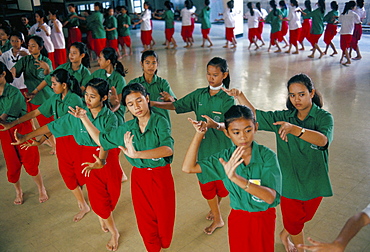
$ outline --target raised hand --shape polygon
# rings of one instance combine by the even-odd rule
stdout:
[[[234,88],[230,89],[227,89],[223,87],[221,87],[222,90],[230,96],[232,96],[236,98],[242,93],[240,90]]]
[[[244,148],[241,146],[240,146],[236,148],[236,149],[233,153],[228,162],[227,162],[222,158],[219,159],[220,162],[223,166],[226,174],[230,180],[236,175],[235,171],[238,166],[244,161],[242,158],[242,156],[244,152]]]
[[[162,95],[161,100],[162,100],[166,102],[175,102],[175,98],[168,93],[169,92],[164,91],[162,92],[160,92],[161,97]]]
[[[204,121],[197,121],[190,118],[188,118],[188,120],[193,126],[198,133],[200,133],[205,134],[207,131],[207,123]]]
[[[37,71],[38,69],[42,69],[46,70],[49,69],[49,65],[44,61],[38,60],[37,59],[35,65],[38,66]]]
[[[31,92],[32,93],[26,92],[24,92],[25,98],[26,96],[26,101],[29,102],[37,95],[35,94]]]
[[[34,146],[38,146],[42,144],[41,141],[31,139],[31,142],[27,141],[19,147],[22,149],[28,150],[28,148]]]
[[[86,165],[82,171],[82,175],[83,173],[85,177],[89,177],[90,173],[92,169],[101,169],[105,165],[101,159],[94,154],[93,155],[94,159],[95,157],[95,161],[94,163],[86,162],[81,164],[82,166]]]
[[[288,138],[287,135],[292,132],[293,128],[293,125],[287,122],[283,121],[279,121],[272,124],[276,125],[280,125],[280,127],[278,133],[279,134],[281,139],[284,141],[288,142]]]
[[[115,87],[113,87],[110,89],[109,96],[109,101],[112,105],[114,107],[118,106],[120,103],[120,101],[118,97],[117,91]]]
[[[82,118],[86,116],[87,111],[84,109],[77,106],[76,105],[75,110],[73,107],[69,106],[69,111],[67,112],[77,118]]]
[[[125,155],[131,158],[137,158],[136,153],[137,155],[137,152],[134,147],[133,144],[133,139],[134,135],[131,135],[131,132],[126,132],[124,136],[124,139],[125,147],[121,146],[118,147],[123,151]]]
[[[208,116],[206,115],[202,115],[200,116],[206,119],[206,125],[207,129],[210,128],[215,128],[219,127],[219,123],[218,123]]]
[[[14,132],[14,135],[16,142],[11,143],[11,145],[19,145],[25,142],[26,140],[25,135],[23,135],[17,132],[17,128]]]

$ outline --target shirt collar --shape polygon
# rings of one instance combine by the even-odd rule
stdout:
[[[0,99],[2,97],[6,97],[7,95],[8,90],[10,85],[9,83],[5,83],[4,89],[2,95],[0,95]]]
[[[104,105],[101,110],[96,117],[97,118],[93,118],[91,111],[86,107],[84,108],[87,112],[87,114],[90,119],[91,121],[92,119],[92,121],[97,119],[101,116],[104,116],[107,112],[108,108]]]
[[[150,82],[149,84],[151,85],[156,83],[158,79],[157,75],[155,74],[153,77],[151,84]],[[144,75],[144,74],[140,77],[143,79],[140,79],[144,82],[146,82]]]
[[[142,131],[142,135],[143,134],[148,131],[155,127],[156,126],[151,124],[154,124],[151,122],[155,121],[154,117],[156,117],[156,114],[152,111],[150,111],[150,117],[148,122],[143,133]],[[140,132],[141,132],[140,129],[138,119],[139,118],[135,117],[135,122],[133,128],[134,129]]]
[[[315,118],[318,110],[320,108],[314,103],[312,103],[312,107],[311,107],[310,111],[306,117],[303,121],[310,117],[311,117]],[[297,118],[297,112],[299,112],[295,109],[290,111],[291,113],[287,116],[289,117],[293,117]]]

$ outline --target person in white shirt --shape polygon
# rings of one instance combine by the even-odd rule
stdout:
[[[141,19],[137,22],[133,24],[135,25],[141,24],[140,29],[141,27],[141,39],[144,49],[142,52],[153,49],[152,48],[152,43],[151,45],[152,37],[152,29],[151,16],[152,18],[151,6],[149,2],[144,2],[143,6],[145,10],[144,11],[141,15]]]
[[[360,50],[358,46],[358,42],[361,38],[362,34],[362,23],[366,18],[366,12],[364,6],[364,0],[356,0],[356,8],[353,10],[359,15],[360,19],[360,22],[355,24],[355,26],[352,38],[349,54],[350,56],[351,57],[352,49],[356,51],[357,55],[355,58],[352,58],[354,60],[360,60],[362,57]]]
[[[316,241],[310,238],[307,239],[314,245],[304,245],[302,244],[298,245],[299,248],[306,249],[310,251],[321,252],[331,251],[334,252],[343,252],[348,244],[355,235],[365,226],[370,225],[370,203],[365,209],[348,219],[337,238],[333,242],[329,243],[324,243]]]
[[[348,49],[350,46],[352,40],[352,36],[354,29],[355,24],[360,22],[360,17],[353,11],[356,7],[356,3],[353,1],[348,1],[350,2],[346,2],[343,12],[339,17],[338,20],[340,24],[341,22],[340,39],[340,46],[342,50],[342,55],[340,61],[343,65],[347,65],[351,64],[351,59],[349,55]],[[348,60],[344,63],[342,63],[344,56]]]
[[[234,33],[235,23],[235,18],[236,14],[235,11],[233,12],[234,5],[234,1],[232,0],[227,2],[227,7],[224,12],[224,13],[218,15],[222,15],[223,17],[224,18],[217,20],[224,20],[226,32],[225,30],[226,44],[224,47],[224,48],[228,48],[229,42],[233,45],[229,48],[233,49],[236,48],[236,44],[237,44]]]
[[[194,12],[195,14],[195,9],[191,0],[186,0],[184,4],[185,4],[185,7],[181,10],[180,15],[182,18],[182,24],[181,35],[183,39],[186,44],[184,47],[187,48],[192,46],[193,44],[193,40],[192,35],[193,31],[192,20],[192,16]]]
[[[9,50],[3,53],[0,57],[0,62],[4,63],[8,69],[10,69],[15,65],[18,60],[24,56],[29,55],[29,50],[24,47],[21,46],[24,45],[24,37],[23,33],[16,31],[15,31],[10,34],[10,42],[12,46],[13,47]],[[23,72],[18,78],[14,78],[13,83],[12,81],[11,85],[14,86],[20,90],[22,94],[23,95],[28,92],[27,87],[24,83]]]
[[[253,8],[252,2],[248,2],[247,5],[247,6],[249,10],[245,13],[244,18],[248,20],[248,38],[250,42],[248,49],[250,49],[252,44],[255,44],[256,47],[255,50],[259,49],[259,47],[257,43],[257,36],[259,32],[258,28],[259,26],[260,20],[262,19],[262,15],[260,11],[256,9]]]
[[[49,20],[48,24],[51,28],[51,39],[55,49],[54,54],[56,67],[60,65],[65,64],[67,61],[67,54],[65,44],[65,40],[63,32],[63,26],[61,22],[57,19],[57,16],[58,10],[49,10]]]
[[[290,0],[291,7],[288,14],[287,18],[283,19],[289,21],[289,49],[285,52],[290,54],[291,50],[293,44],[296,49],[293,53],[294,54],[299,54],[298,43],[298,39],[300,35],[302,29],[301,18],[301,9],[302,8],[298,7],[298,4],[297,0]]]
[[[35,12],[35,17],[36,23],[31,27],[29,31],[30,35],[37,35],[41,37],[43,39],[45,48],[46,49],[48,53],[48,57],[51,61],[53,66],[53,68],[55,68],[54,49],[55,49],[53,44],[51,40],[51,27],[47,25],[44,21],[46,17],[45,13],[42,9]]]

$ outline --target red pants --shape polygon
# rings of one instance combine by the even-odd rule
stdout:
[[[324,41],[326,45],[329,45],[337,33],[337,25],[333,24],[327,24],[324,35]]]
[[[141,31],[141,40],[143,45],[149,45],[151,44],[152,36],[152,32],[151,30],[147,30],[145,31]]]
[[[89,177],[86,177],[86,185],[91,206],[93,210],[97,215],[103,219],[106,219],[110,217],[111,213],[115,208],[120,196],[122,180],[122,170],[119,164],[119,156],[120,148],[110,150],[106,161],[106,165],[100,169],[95,169],[91,170]],[[94,154],[98,156],[100,148],[99,147],[85,146],[81,146],[82,152],[81,154],[82,158],[82,162],[96,162],[92,155]]]
[[[310,19],[304,19],[302,25],[302,29],[301,34],[299,40],[300,43],[302,43],[305,38],[308,40],[309,40],[311,27],[312,23],[312,20]]]
[[[297,28],[299,29],[291,30],[290,31],[289,43],[295,46],[297,46],[298,42],[298,37],[299,39],[302,28]]]
[[[228,196],[229,193],[225,187],[222,181],[223,180],[218,180],[210,182],[203,184],[199,182],[201,192],[204,198],[208,200],[214,199],[217,196],[222,198]]]
[[[350,34],[342,34],[340,37],[340,44],[341,50],[345,51],[346,49],[350,48],[352,39],[352,35]]]
[[[58,66],[66,63],[67,61],[67,54],[66,49],[55,49],[55,50],[54,54],[56,67],[58,67]]]
[[[355,24],[354,30],[351,43],[351,48],[355,49],[356,50],[358,46],[358,42],[361,38],[362,34],[362,24]]]
[[[226,40],[232,42],[234,37],[234,28],[235,27],[231,28],[226,27],[225,34]]]
[[[210,28],[206,29],[201,29],[202,37],[205,39],[207,39],[210,32]]]
[[[322,200],[322,197],[318,197],[310,200],[304,201],[293,199],[286,198],[281,195],[280,203],[283,220],[284,227],[288,232],[289,234],[293,235],[297,235],[302,232],[305,223],[311,220],[316,212]]]
[[[118,39],[111,40],[107,39],[107,47],[110,47],[116,50],[117,52],[118,48]]]
[[[48,52],[48,57],[50,60],[52,64],[53,69],[57,68],[56,67],[55,54],[54,52]]]
[[[288,32],[289,26],[289,22],[287,21],[282,21],[282,25],[281,30],[282,36],[285,36]]]
[[[262,40],[262,36],[264,24],[264,22],[259,22],[258,31],[257,38],[260,40]]]
[[[56,138],[56,153],[58,161],[58,165],[60,173],[66,185],[69,190],[73,190],[77,188],[77,186],[81,186],[85,185],[86,181],[85,182],[85,177],[82,173],[82,169],[84,168],[81,164],[81,148],[76,142],[73,136],[68,136]]]
[[[323,35],[321,34],[310,34],[309,39],[308,39],[312,46],[314,47],[315,45],[316,43],[317,45],[319,38]]]
[[[30,121],[26,121],[6,131],[0,131],[0,136],[1,144],[7,168],[7,178],[10,183],[15,183],[19,181],[22,164],[26,171],[30,176],[34,176],[38,175],[39,171],[38,166],[39,166],[40,158],[39,154],[38,147],[34,146],[27,149],[29,150],[21,149],[19,145],[14,146],[9,143],[15,142],[14,131],[17,129],[18,132],[23,135],[32,132],[32,127]]]
[[[275,208],[269,208],[268,210],[259,212],[251,212],[240,210],[236,210],[232,209],[229,215],[228,220],[228,232],[229,240],[230,252],[244,252],[248,251],[259,252],[269,252],[274,251],[274,240],[275,228],[276,212]]]
[[[123,48],[125,44],[128,47],[132,46],[131,45],[131,40],[130,36],[119,36],[118,39],[119,43],[122,47]]]
[[[97,56],[98,58],[99,56],[101,51],[105,48],[106,44],[106,38],[96,39],[93,38],[93,45],[94,43],[93,49]]]
[[[276,39],[279,43],[280,42],[284,39],[282,39],[283,37],[281,33],[281,31],[277,31],[279,32],[271,33],[270,36],[270,41],[271,45],[275,45],[276,44],[275,41]]]
[[[92,32],[91,31],[87,31],[86,36],[87,41],[87,45],[88,49],[93,50],[94,52],[95,48],[94,50],[95,47],[92,35]]]
[[[191,26],[182,26],[181,33],[181,37],[182,35],[183,41],[187,42],[186,41],[186,39],[188,39],[192,37],[192,32],[191,28],[192,30]]]
[[[67,45],[68,49],[74,42],[82,42],[82,36],[81,31],[80,29],[76,27],[71,27],[73,28],[68,28],[68,36]]]
[[[35,118],[37,119],[37,120],[40,126],[41,127],[53,121],[53,117],[49,117],[49,118],[46,117],[41,114]],[[39,106],[40,108],[40,105],[35,105],[29,102],[25,103],[27,104],[27,112],[30,112],[36,109],[38,109]]]
[[[139,168],[133,167],[131,175],[131,189],[133,205],[137,221],[139,231],[143,239],[146,248],[148,252],[157,252],[161,250],[161,248],[167,248],[170,246],[173,234],[175,215],[175,192],[173,179],[169,163],[167,166],[152,168]]]
[[[167,41],[171,42],[174,32],[174,28],[168,28],[166,29],[165,30],[165,36]]]
[[[258,28],[249,28],[248,33],[248,38],[250,42],[251,43],[255,42],[255,38],[257,37],[259,30],[258,32]]]

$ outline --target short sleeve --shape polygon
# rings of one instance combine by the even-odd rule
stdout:
[[[27,55],[26,57],[22,57],[14,66],[14,67],[16,70],[16,77],[19,78],[24,71],[26,65],[26,61]]]
[[[270,131],[277,131],[278,127],[274,125],[272,124],[277,121],[276,114],[276,112],[270,111],[264,112],[266,111],[256,110],[256,118],[259,125],[259,129],[261,130]]]
[[[69,114],[66,114],[60,118],[47,124],[49,130],[56,138],[65,136],[69,135],[73,135],[73,129],[72,125],[73,125],[77,122],[72,122],[76,119],[79,120],[81,119],[76,118]]]
[[[197,174],[199,181],[203,184],[214,181],[218,180],[222,180],[226,178],[227,177],[223,167],[219,160],[220,156],[226,156],[219,153],[217,153],[205,159],[198,161],[199,166],[200,165],[202,172]],[[224,160],[226,161],[225,157]]]
[[[44,115],[46,117],[51,117],[53,114],[52,107],[52,103],[54,96],[54,95],[52,96],[48,99],[42,103],[42,104],[38,109],[42,115]]]
[[[263,162],[262,176],[261,178],[262,182],[262,186],[265,186],[275,190],[277,193],[281,195],[282,189],[282,177],[279,164],[277,158],[276,154],[271,150],[270,150],[265,147],[260,145],[260,147],[264,148],[264,150],[261,154],[261,155]]]
[[[124,124],[123,126],[120,126],[116,129],[107,133],[100,133],[99,136],[100,145],[105,149],[103,150],[107,150],[111,149],[116,148],[119,146],[124,146],[124,134],[125,134],[127,130]]]
[[[186,113],[188,112],[195,111],[194,98],[194,92],[193,92],[174,102],[173,104],[175,108],[176,113]]]
[[[330,145],[333,139],[334,127],[334,120],[331,114],[325,111],[322,112],[325,113],[322,117],[317,120],[319,120],[317,123],[318,126],[317,131],[318,131],[326,136],[328,140],[328,145],[327,143],[326,148]]]
[[[170,126],[168,122],[165,118],[161,117],[159,117],[156,128],[159,139],[159,147],[163,146],[167,146],[171,148],[173,150],[174,141],[171,135],[171,130]]]
[[[168,93],[176,99],[176,97],[168,81],[164,79],[163,80],[163,90]]]
[[[370,219],[370,203],[362,212],[365,213]]]

